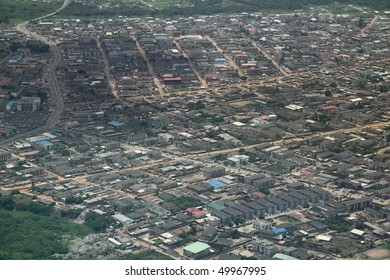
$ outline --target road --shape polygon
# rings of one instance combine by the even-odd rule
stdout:
[[[371,29],[375,27],[379,19],[379,16],[375,15],[371,21],[366,27],[361,30],[361,33],[365,33]]]
[[[245,76],[245,75],[240,67],[234,62],[232,58],[225,53],[218,45],[216,41],[214,41],[211,37],[207,36],[205,36],[206,40],[207,38],[217,50],[218,51],[222,53],[224,57],[229,63],[235,71],[236,71],[240,78]]]
[[[149,73],[152,75],[153,81],[161,97],[164,97],[164,89],[160,81],[156,75],[152,66],[149,59],[148,58],[145,51],[142,47],[138,39],[134,36],[132,38],[136,44],[136,46],[139,52],[143,58],[147,66]]]
[[[26,132],[21,133],[7,139],[0,141],[0,147],[21,139],[26,138],[31,136],[42,132],[55,126],[58,121],[60,117],[64,107],[63,100],[60,88],[55,73],[55,71],[60,61],[60,53],[55,43],[49,39],[27,29],[27,24],[31,21],[27,21],[16,26],[16,30],[24,34],[29,37],[40,41],[50,46],[50,51],[52,56],[52,60],[50,65],[46,69],[46,74],[42,76],[47,76],[50,90],[50,95],[52,104],[53,104],[45,125]],[[69,5],[70,0],[64,0],[63,4],[60,8],[53,12],[47,15],[34,19],[35,21],[40,20],[47,18],[56,14]]]
[[[242,146],[234,148],[227,149],[201,153],[197,155],[198,157],[203,156],[207,156],[207,157],[234,152],[238,152],[241,148],[247,149],[254,148],[262,145],[265,143],[270,143],[274,145],[278,145],[287,143],[298,142],[309,139],[317,137],[324,137],[339,133],[356,133],[360,132],[364,129],[369,128],[382,128],[386,127],[390,125],[390,121],[382,122],[374,124],[361,125],[348,129],[340,129],[331,131],[323,132],[318,132],[306,135],[302,138],[298,138],[285,139],[275,140],[263,141],[262,143],[250,145]]]
[[[275,58],[270,54],[262,47],[253,40],[251,38],[247,37],[247,40],[260,52],[269,60],[273,63],[273,64],[284,76],[288,76],[291,75],[291,71],[286,67],[277,62]]]
[[[111,73],[108,59],[105,52],[102,47],[99,35],[95,40],[96,40],[96,42],[97,48],[98,48],[103,61],[103,70],[107,80],[111,93],[114,97],[114,98],[119,99],[119,96],[116,87],[116,83],[115,78],[112,77]]]
[[[179,51],[188,61],[190,67],[194,74],[196,75],[198,79],[202,84],[203,88],[207,89],[208,87],[208,85],[204,78],[203,78],[194,65],[191,59],[188,54],[184,51],[179,43],[176,39],[173,39],[172,41],[176,46]]]

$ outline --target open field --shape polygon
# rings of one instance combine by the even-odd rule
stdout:
[[[370,259],[380,260],[381,259],[389,259],[390,257],[390,251],[389,249],[375,248],[376,249],[371,249],[365,252],[364,254]]]

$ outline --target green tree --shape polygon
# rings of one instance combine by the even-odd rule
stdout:
[[[90,211],[90,212],[87,213],[85,217],[85,225],[92,230],[96,232],[104,232],[108,225],[108,224],[105,218],[102,217],[98,214]]]
[[[65,203],[68,204],[79,204],[83,202],[83,199],[81,197],[75,196],[67,196],[65,200]]]
[[[7,210],[13,210],[14,208],[14,201],[12,196],[11,195],[8,195],[0,197],[0,208]]]

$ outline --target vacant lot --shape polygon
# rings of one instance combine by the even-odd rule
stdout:
[[[376,249],[371,249],[365,252],[364,255],[365,255],[370,259],[378,260],[385,259],[390,259],[390,251],[389,249],[375,248]]]

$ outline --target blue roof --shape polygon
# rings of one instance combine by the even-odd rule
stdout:
[[[224,183],[217,180],[212,180],[207,182],[205,182],[215,188],[217,188],[224,187],[225,185]]]
[[[12,100],[8,102],[7,105],[11,105],[10,106],[16,103],[16,101],[14,100]]]
[[[51,142],[47,141],[37,141],[39,142],[35,142],[38,144],[45,147],[51,146],[55,145]]]
[[[115,55],[124,54],[125,52],[121,50],[113,50],[115,51],[111,51],[109,54],[111,55]]]
[[[9,57],[8,61],[20,61],[22,59],[22,55],[13,55]]]
[[[208,206],[214,209],[222,211],[220,210],[222,210],[226,208],[224,205],[216,202],[215,202],[208,204]]]
[[[278,228],[276,228],[273,230],[274,234],[280,234],[286,232],[286,229],[282,227]]]
[[[115,127],[119,127],[125,125],[123,123],[115,121],[111,121],[110,123],[109,121],[109,124]]]

